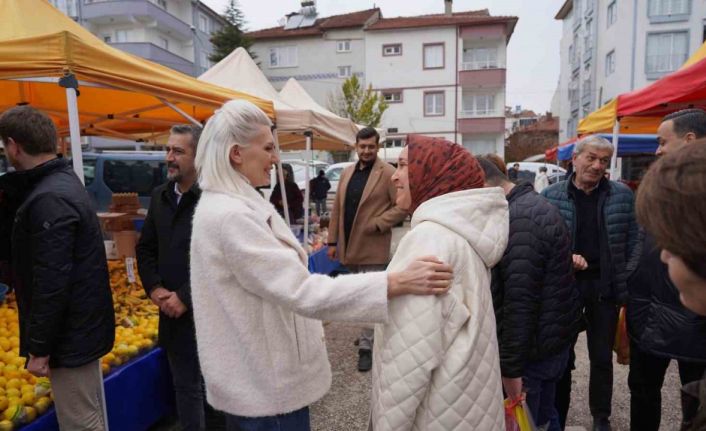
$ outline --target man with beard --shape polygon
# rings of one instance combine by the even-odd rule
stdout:
[[[192,228],[192,218],[201,193],[196,182],[197,174],[194,165],[196,150],[201,131],[201,127],[189,125],[177,125],[172,128],[167,147],[168,182],[153,190],[149,211],[137,247],[138,270],[147,294],[160,309],[159,343],[166,352],[172,375],[176,396],[177,412],[182,429],[186,431],[197,431],[217,429],[224,429],[224,417],[207,405],[204,390],[204,386],[199,364],[191,303],[189,252]]]
[[[627,262],[637,241],[637,228],[634,212],[633,193],[626,185],[604,178],[615,149],[609,141],[597,136],[587,136],[577,142],[572,156],[574,171],[568,180],[557,183],[545,189],[542,194],[559,209],[572,235],[573,264],[576,278],[576,285],[582,296],[590,364],[589,391],[589,405],[593,420],[593,431],[609,431],[613,381],[612,350],[618,318],[618,306],[625,302],[627,294]],[[569,363],[563,376],[557,386],[556,402],[562,427],[565,423],[570,398],[571,377],[575,356],[571,348]]]
[[[353,273],[373,272],[385,270],[390,259],[391,233],[392,227],[403,221],[407,214],[396,206],[396,189],[391,180],[395,170],[392,166],[377,157],[380,146],[378,133],[373,127],[366,127],[357,132],[355,148],[360,161],[342,171],[331,215],[328,238],[328,255],[330,259],[337,259]],[[367,373],[372,367],[373,328],[363,328],[358,344],[359,350],[358,370]]]

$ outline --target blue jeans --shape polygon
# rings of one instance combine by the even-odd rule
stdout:
[[[547,431],[561,431],[562,429],[559,420],[558,412],[555,405],[556,384],[564,373],[567,363],[569,355],[569,348],[554,356],[545,359],[527,363],[524,374],[523,381],[523,385],[526,392],[526,403],[530,411],[535,423],[538,427],[549,424]]]
[[[301,409],[290,413],[275,416],[257,417],[245,417],[227,414],[227,431],[310,431],[309,407],[305,407]]]

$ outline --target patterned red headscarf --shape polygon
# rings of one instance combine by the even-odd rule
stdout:
[[[413,213],[419,205],[435,197],[450,193],[469,189],[482,188],[484,184],[484,173],[477,160],[465,149],[459,145],[440,138],[429,137],[420,135],[408,135],[407,139],[409,174],[409,184],[412,200],[412,205],[409,211]]]

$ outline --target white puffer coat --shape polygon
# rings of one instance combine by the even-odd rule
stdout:
[[[376,326],[373,367],[372,424],[374,431],[392,431],[415,430],[423,431],[504,430],[504,412],[496,328],[490,285],[490,268],[500,260],[507,244],[509,224],[507,200],[500,187],[462,191],[445,195],[426,201],[413,214],[411,231],[403,238],[389,267],[393,271],[403,268],[414,259],[426,255],[434,255],[453,266],[454,282],[449,293],[438,297],[400,297],[389,301],[388,323]]]

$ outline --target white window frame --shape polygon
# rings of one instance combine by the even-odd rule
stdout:
[[[387,138],[385,143],[385,147],[388,148],[400,148],[405,146],[405,138]]]
[[[123,43],[128,42],[129,37],[129,30],[115,30],[115,42],[118,43]]]
[[[689,15],[691,12],[691,0],[648,0],[648,17],[662,17],[675,15],[680,16]],[[683,9],[676,9],[677,4],[681,5]]]
[[[204,14],[199,12],[198,21],[199,30],[204,33],[209,33],[209,21],[208,17]]]
[[[158,6],[159,6],[165,10],[167,10],[167,1],[165,0],[157,0],[157,2]]]
[[[661,75],[675,71],[687,60],[689,53],[689,31],[675,31],[672,32],[648,33],[646,40],[645,71],[649,78],[659,77]],[[652,44],[659,43],[659,38],[665,38],[664,43],[669,36],[670,53],[652,54],[651,51]],[[683,39],[685,44],[683,53],[674,53],[676,35]],[[663,63],[664,67],[660,67],[659,63]],[[663,57],[660,59],[654,59],[657,57]]]
[[[463,57],[463,65],[462,63],[463,70],[475,70],[496,69],[501,67],[498,60],[498,49],[495,47],[474,47],[464,50]]]
[[[436,70],[445,68],[445,45],[442,41],[437,43],[427,43],[423,45],[423,70]],[[427,51],[430,49],[441,49],[441,62],[439,66],[435,63],[432,65],[428,65],[427,60]]]
[[[382,91],[382,96],[386,103],[402,103],[403,99],[402,90],[393,90],[391,91]]]
[[[397,43],[393,44],[387,44],[383,45],[382,49],[382,53],[383,57],[396,56],[401,56],[403,51],[402,48],[402,44],[400,43]]]
[[[613,0],[608,6],[607,11],[607,28],[609,28],[614,24],[617,22],[618,17],[617,4],[617,0]]]
[[[338,40],[336,46],[336,52],[339,53],[347,53],[352,51],[351,46],[352,48],[352,45],[351,40]]]
[[[476,93],[469,95],[465,95],[462,100],[463,113],[474,117],[486,117],[498,115],[495,104],[495,94],[489,93]]]
[[[167,50],[169,50],[169,40],[165,37],[161,36],[157,36],[159,43],[158,47],[159,46],[164,49]]]
[[[613,49],[606,55],[605,76],[609,76],[613,74],[615,71],[615,63],[616,59],[615,54],[615,49]]]
[[[352,77],[352,66],[348,65],[344,66],[338,66],[338,78],[346,79]]]
[[[112,36],[108,34],[104,34],[103,33],[102,38],[105,43],[111,43],[112,41]]]
[[[290,45],[288,46],[283,46],[271,47],[269,50],[269,67],[273,69],[276,68],[289,68],[298,67],[298,46]]]
[[[445,92],[443,91],[424,92],[423,99],[423,109],[425,117],[436,117],[445,116]],[[428,110],[428,105],[427,101],[429,97],[432,102],[431,105],[431,110]]]

